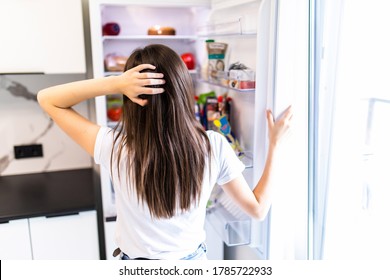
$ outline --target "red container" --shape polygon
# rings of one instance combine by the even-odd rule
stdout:
[[[195,64],[196,64],[195,60],[195,56],[191,53],[183,53],[181,56],[182,59],[186,65],[189,70],[191,70],[195,69]]]
[[[118,24],[114,22],[108,22],[110,23],[106,23],[103,27],[103,35],[106,36],[115,36],[119,34],[120,32],[120,28],[119,24]]]

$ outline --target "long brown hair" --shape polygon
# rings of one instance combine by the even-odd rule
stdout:
[[[116,160],[118,169],[121,158],[126,152],[128,156],[127,169],[127,174],[133,174],[131,181],[136,191],[138,200],[147,203],[151,215],[158,218],[168,218],[174,216],[179,208],[182,211],[188,210],[194,202],[199,202],[205,166],[211,152],[209,140],[203,128],[195,118],[194,107],[194,89],[191,77],[185,65],[178,54],[167,46],[156,44],[137,49],[129,57],[125,67],[125,71],[141,64],[148,63],[157,67],[153,72],[163,73],[165,81],[164,88],[164,93],[155,95],[145,95],[149,103],[143,107],[133,102],[123,95],[123,113],[120,123],[116,128],[119,132],[114,142],[119,144],[118,156]]]

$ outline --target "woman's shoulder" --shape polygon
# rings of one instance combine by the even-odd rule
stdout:
[[[223,142],[225,137],[221,134],[215,131],[211,130],[207,130],[206,133],[210,142],[211,146],[220,146]]]
[[[219,133],[213,130],[206,130],[206,133],[209,139],[212,140],[216,139],[220,139],[222,135]]]
[[[103,147],[108,147],[112,148],[115,142],[114,140],[119,132],[112,128],[111,127],[101,126],[99,129],[96,141],[96,144],[101,143],[99,144]]]
[[[111,127],[105,126],[101,126],[99,130],[101,134],[105,137],[108,136],[114,137],[121,133],[119,130]]]
[[[107,135],[108,134],[113,132],[114,130],[113,128],[106,126],[101,126],[100,129],[101,133],[103,133]]]

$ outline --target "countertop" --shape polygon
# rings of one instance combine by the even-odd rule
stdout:
[[[5,176],[0,176],[0,223],[15,219],[28,218],[42,216],[57,216],[70,214],[95,209],[95,199],[93,179],[93,168],[39,173],[33,174]]]

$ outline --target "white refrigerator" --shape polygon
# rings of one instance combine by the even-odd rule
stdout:
[[[307,219],[307,208],[295,204],[306,195],[307,167],[307,130],[308,44],[308,19],[309,1],[255,0],[226,1],[220,0],[175,0],[160,1],[110,0],[89,0],[93,70],[93,76],[98,77],[119,74],[113,70],[107,71],[107,58],[119,58],[128,56],[133,49],[153,43],[167,44],[179,54],[192,53],[196,59],[196,68],[190,71],[195,83],[197,96],[214,90],[215,96],[226,95],[231,98],[230,125],[245,154],[243,161],[246,166],[244,176],[252,188],[261,176],[267,149],[267,134],[265,112],[266,107],[272,109],[277,117],[291,102],[297,111],[294,116],[297,121],[296,129],[298,133],[293,135],[285,146],[280,172],[279,188],[275,192],[275,202],[267,219],[262,222],[253,220],[232,204],[216,186],[211,199],[205,224],[209,259],[259,259],[282,258],[304,258],[306,247],[300,252],[307,239],[301,227]],[[226,43],[228,47],[225,57],[226,72],[229,65],[239,62],[255,72],[255,89],[233,89],[229,83],[211,82],[205,77],[205,67],[208,63],[206,40]],[[101,187],[103,232],[107,259],[112,259],[111,254],[114,249],[115,199],[108,173],[101,168],[100,173]],[[107,109],[111,101],[104,97],[98,97],[95,101],[97,122],[101,125],[114,125],[107,116]],[[148,28],[156,25],[173,27],[176,35],[147,35]],[[107,24],[117,28],[114,35],[103,35],[103,27]],[[288,164],[292,165],[300,170],[292,173]]]

